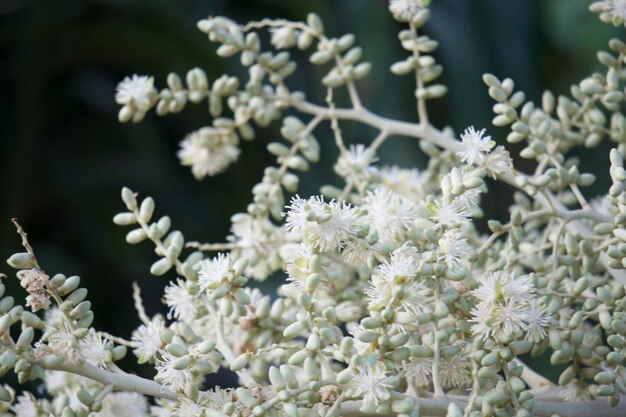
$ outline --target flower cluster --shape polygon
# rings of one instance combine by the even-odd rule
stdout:
[[[592,408],[604,416],[626,415],[622,394],[626,393],[626,178],[626,117],[623,113],[626,43],[614,38],[597,58],[605,68],[571,87],[571,97],[544,92],[540,106],[528,101],[510,78],[482,77],[495,104],[493,125],[509,129],[505,141],[520,145],[519,157],[533,161],[533,172],[517,170],[498,136],[470,126],[458,136],[449,128],[440,130],[429,122],[428,103],[446,94],[446,86],[433,83],[443,71],[432,54],[439,44],[421,32],[430,17],[428,0],[392,0],[387,4],[393,18],[405,26],[398,38],[408,57],[391,65],[391,73],[414,76],[418,123],[401,122],[372,114],[361,100],[357,82],[371,71],[353,34],[333,37],[325,32],[322,20],[312,12],[302,23],[270,18],[242,26],[225,17],[209,17],[198,24],[222,57],[238,56],[248,76],[209,79],[203,70],[193,67],[184,78],[170,73],[166,87],[157,90],[152,77],[135,75],[120,82],[114,99],[121,105],[119,120],[139,122],[153,108],[158,115],[177,114],[189,104],[207,103],[213,123],[184,137],[177,156],[198,180],[221,173],[238,160],[240,139],[254,140],[256,130],[280,119],[280,138],[266,145],[275,162],[265,169],[244,212],[233,215],[230,233],[222,243],[187,242],[168,216],[155,217],[156,201],[124,188],[121,195],[125,208],[112,219],[116,225],[132,227],[125,236],[128,244],[153,243],[157,260],[148,268],[152,275],[168,277],[162,298],[167,314],[149,313],[143,305],[139,283],[132,287],[138,327],[127,335],[116,336],[95,328],[87,289],[80,287],[80,277],[44,273],[22,228],[15,222],[25,250],[7,259],[27,293],[22,307],[0,281],[0,376],[14,370],[18,383],[42,380],[41,397],[0,385],[0,416],[329,417],[367,415],[410,417],[429,414],[451,417],[562,415],[581,417]],[[329,123],[339,155],[333,165],[339,180],[306,199],[298,195],[300,175],[321,159],[320,125]],[[573,149],[597,147],[606,136],[616,145],[607,158],[611,180],[607,194],[589,202],[587,188],[596,176],[583,172]],[[309,55],[309,62],[326,70],[322,78],[328,106],[311,103],[288,86],[297,66],[290,54],[295,48]],[[379,164],[378,149],[396,134],[415,138],[430,161],[421,169]],[[506,218],[489,219],[484,197],[491,183],[488,176],[515,189]],[[621,25],[625,17],[624,1],[602,0],[590,5],[602,20]],[[345,121],[364,123],[379,133],[351,144],[340,130]],[[206,376],[220,372],[237,379],[237,388],[206,387]],[[145,376],[130,374],[119,368],[127,355],[154,370]],[[270,279],[282,282],[275,294],[265,294],[255,282]],[[548,360],[559,375],[556,383],[541,375]],[[271,50],[263,51],[261,40],[267,36]]]

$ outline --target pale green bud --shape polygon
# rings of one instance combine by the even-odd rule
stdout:
[[[283,336],[288,339],[291,339],[295,337],[300,335],[304,330],[305,329],[305,325],[303,322],[297,321],[287,326],[283,332]]]
[[[230,365],[230,369],[235,372],[240,370],[244,368],[248,363],[248,355],[249,354],[245,353],[237,357]]]
[[[129,210],[133,211],[137,209],[137,202],[135,194],[129,189],[129,188],[125,187],[122,189],[121,196],[123,201],[126,205]]]
[[[141,228],[137,228],[127,233],[126,237],[126,241],[130,244],[137,244],[141,242],[147,238],[147,235],[145,231]]]
[[[136,218],[135,214],[130,212],[121,212],[123,213],[119,213],[114,216],[113,221],[116,225],[122,226],[126,226],[130,225],[135,224],[137,219]]]
[[[9,258],[7,259],[7,263],[12,267],[16,269],[30,269],[36,267],[36,262],[34,257],[32,254],[23,252],[25,253],[18,253],[14,254]]]

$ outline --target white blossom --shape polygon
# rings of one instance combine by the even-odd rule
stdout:
[[[161,349],[163,343],[161,339],[162,333],[165,329],[165,323],[163,319],[160,315],[157,315],[146,324],[143,324],[133,332],[131,341],[132,341],[134,347],[133,351],[139,360],[141,364],[149,361],[153,361],[157,352]]]
[[[54,353],[67,359],[76,361],[81,360],[80,352],[78,349],[78,341],[74,335],[72,330],[66,322],[63,322],[61,326],[59,326],[52,331],[48,339],[48,344],[50,348]]]
[[[207,127],[191,133],[179,144],[181,148],[178,152],[178,156],[182,165],[187,166],[191,166],[193,175],[199,180],[206,176],[213,176],[225,170],[229,165],[237,160],[240,153],[238,146],[238,139],[235,133],[225,129],[219,129]]]
[[[371,169],[370,165],[374,163],[377,159],[372,151],[363,144],[357,144],[355,145],[351,145],[348,150],[340,155],[334,168],[336,173],[345,178],[349,182],[356,184],[366,179],[370,173]]]
[[[445,388],[453,388],[468,385],[471,383],[471,366],[466,354],[460,353],[447,358],[441,358],[439,368],[441,383]]]
[[[97,417],[143,417],[148,415],[148,401],[146,397],[138,393],[121,391],[107,394],[102,401],[102,407],[101,411],[97,413]]]
[[[503,146],[499,146],[487,156],[485,160],[485,167],[489,175],[491,175],[494,179],[503,174],[508,173],[512,171],[512,162],[508,151],[505,150]]]
[[[228,254],[220,253],[217,256],[211,259],[207,259],[203,260],[199,263],[198,280],[201,290],[205,291],[211,289],[215,288],[224,281],[228,281],[233,279],[234,271],[230,261],[230,257]]]
[[[527,313],[527,328],[526,339],[531,341],[537,343],[544,339],[547,335],[547,329],[550,322],[550,318],[544,305],[534,298],[530,303]]]
[[[195,295],[190,294],[184,281],[180,279],[177,279],[176,283],[171,283],[165,288],[164,295],[164,301],[170,308],[168,316],[187,322],[192,321],[195,317],[197,310],[195,302]]]
[[[179,370],[174,368],[174,363],[178,358],[174,356],[165,350],[161,350],[158,354],[156,362],[156,367],[157,373],[155,380],[169,387],[175,391],[179,391],[183,390],[193,382],[193,376],[190,369],[186,368]]]
[[[231,254],[237,259],[241,258],[249,260],[248,266],[245,271],[246,275],[259,280],[265,280],[271,273],[280,268],[283,263],[279,251],[285,239],[284,233],[284,229],[275,225],[266,218],[251,216],[247,214],[239,213],[233,217],[231,231],[232,235],[228,237],[229,241],[236,245]]]
[[[39,407],[35,398],[30,392],[25,392],[18,397],[17,396],[17,400],[11,407],[12,411],[14,412],[16,417],[39,417]]]
[[[412,201],[418,201],[423,197],[425,185],[425,177],[421,175],[420,170],[413,168],[411,169],[401,168],[397,166],[385,166],[381,168],[373,167],[371,169],[372,176],[376,175],[381,186],[394,192],[399,195]]]
[[[407,379],[407,382],[415,387],[422,387],[430,384],[431,380],[432,364],[432,358],[411,358],[411,360],[403,364],[402,371]]]
[[[479,287],[471,292],[479,301],[471,311],[473,317],[469,322],[473,322],[472,331],[476,336],[485,339],[515,336],[520,337],[525,337],[532,340],[543,338],[546,334],[544,329],[548,319],[544,314],[544,310],[536,303],[535,288],[529,275],[517,277],[510,273],[502,271],[498,271],[489,274],[480,280]]]
[[[142,112],[149,110],[152,106],[156,97],[156,91],[154,87],[154,81],[153,77],[145,76],[140,76],[135,74],[131,77],[126,77],[118,84],[115,98],[117,103],[123,105],[127,105],[136,109]]]
[[[363,221],[375,230],[378,235],[379,241],[386,243],[399,243],[402,239],[403,235],[412,227],[414,221],[417,217],[415,205],[392,191],[382,188],[378,188],[373,191],[368,192],[363,202],[362,206],[367,212],[363,217]]]
[[[384,365],[378,361],[373,364],[367,360],[358,368],[358,372],[353,378],[350,385],[354,392],[354,397],[362,397],[365,404],[376,404],[377,406],[380,402],[387,401],[391,395],[390,391],[391,386],[387,381],[388,377]]]
[[[278,49],[285,49],[293,47],[297,42],[300,31],[296,29],[291,26],[287,26],[276,27],[270,29],[271,37],[271,43]]]
[[[359,228],[355,209],[350,205],[333,201],[325,203],[322,196],[315,196],[305,201],[296,195],[291,201],[286,214],[286,226],[289,231],[302,235],[304,240],[323,252],[341,249],[348,240],[355,238]]]
[[[462,235],[462,233],[458,230],[453,229],[451,230],[447,230],[438,241],[439,250],[441,254],[441,259],[444,261],[448,268],[455,269],[463,267],[472,251],[472,247]]]
[[[101,335],[92,328],[87,334],[86,336],[79,341],[79,347],[80,353],[83,359],[90,364],[105,369],[107,360],[107,351],[108,344],[107,340],[102,338]]]
[[[467,128],[463,134],[461,134],[462,144],[463,151],[456,152],[462,162],[470,164],[481,164],[485,159],[487,155],[493,147],[495,143],[490,136],[484,136],[485,130],[476,131],[473,126]]]
[[[194,401],[188,398],[182,397],[174,409],[173,415],[177,417],[199,417],[205,414],[204,413],[205,407]]]
[[[465,225],[468,221],[470,216],[468,209],[463,200],[456,198],[451,201],[435,201],[434,205],[430,206],[431,218],[435,221],[436,227],[452,227],[461,225]]]

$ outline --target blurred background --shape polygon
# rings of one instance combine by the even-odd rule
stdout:
[[[258,132],[256,141],[243,143],[242,157],[226,174],[196,182],[188,169],[179,165],[175,154],[180,140],[188,133],[211,122],[205,105],[189,106],[183,113],[163,118],[150,114],[140,125],[118,124],[114,94],[116,85],[126,74],[154,74],[157,87],[162,87],[170,70],[184,75],[187,70],[199,65],[213,80],[224,73],[242,74],[238,60],[216,58],[215,47],[196,27],[196,21],[209,15],[225,15],[242,22],[269,16],[302,21],[311,10],[321,15],[330,36],[353,32],[365,51],[364,60],[374,63],[372,74],[357,85],[368,108],[389,117],[416,120],[412,77],[394,77],[387,68],[405,55],[396,38],[401,26],[390,17],[384,0],[1,0],[0,9],[0,258],[5,259],[21,248],[10,219],[16,216],[27,231],[42,266],[50,274],[80,275],[89,290],[97,327],[127,338],[139,321],[132,306],[131,282],[140,283],[149,315],[165,310],[159,300],[167,278],[153,278],[147,270],[156,258],[150,243],[129,247],[124,238],[128,229],[115,226],[110,219],[123,208],[119,195],[122,185],[155,198],[157,215],[167,214],[189,241],[221,242],[228,233],[231,214],[244,210],[251,197],[250,188],[261,179],[263,168],[274,160],[265,150],[265,144],[278,137],[278,123]],[[502,143],[507,130],[490,127],[492,102],[480,78],[484,71],[511,78],[536,103],[544,88],[566,94],[570,85],[599,67],[594,51],[605,48],[610,35],[624,36],[587,11],[588,0],[532,0],[509,2],[494,0],[435,0],[425,33],[441,42],[435,58],[445,66],[441,81],[450,87],[448,96],[430,104],[431,119],[439,128],[448,125],[460,132],[469,125],[487,129],[494,139]],[[422,167],[426,166],[415,139],[393,138],[381,150],[381,162]],[[332,168],[336,152],[332,145],[321,152],[324,161],[304,176],[301,194],[316,193],[321,183],[338,183]],[[291,89],[305,91],[312,101],[324,102],[319,80],[322,73],[305,65],[292,78]],[[484,206],[489,217],[504,217],[511,190],[495,184]],[[370,142],[374,133],[347,124],[343,131],[348,142]],[[599,174],[601,192],[607,161],[594,159],[594,151],[581,161],[583,167]],[[3,262],[11,292],[21,301],[24,297],[12,270]],[[316,132],[322,145],[332,143],[331,133],[326,124]]]

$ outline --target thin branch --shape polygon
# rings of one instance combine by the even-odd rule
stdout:
[[[138,313],[139,317],[143,324],[147,326],[150,322],[150,320],[146,313],[143,305],[143,301],[141,297],[141,290],[138,284],[135,281],[132,283],[133,293],[134,306]]]

